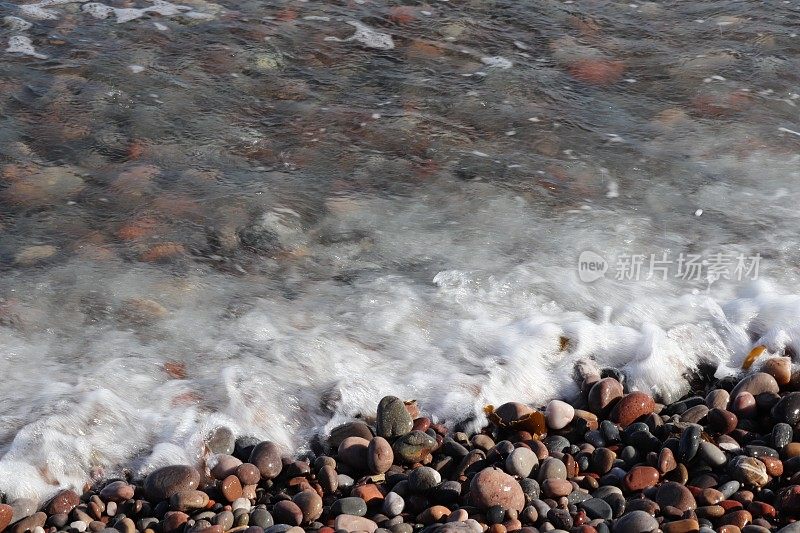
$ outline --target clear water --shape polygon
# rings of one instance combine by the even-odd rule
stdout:
[[[799,223],[800,163],[797,2],[684,1],[660,3],[436,1],[431,3],[191,1],[174,4],[134,0],[110,4],[46,0],[38,4],[0,1],[0,285],[0,487],[9,497],[44,497],[55,489],[128,468],[140,473],[167,463],[198,461],[207,432],[221,425],[301,450],[311,436],[358,414],[370,412],[384,393],[418,399],[424,411],[447,423],[478,416],[482,405],[516,399],[536,404],[575,393],[575,368],[619,366],[635,387],[650,389],[666,401],[687,392],[686,375],[704,361],[732,373],[755,344],[766,344],[771,353],[800,353]],[[677,262],[682,253],[715,264],[713,257],[758,257],[758,276],[682,276]],[[604,278],[581,282],[577,258],[590,249],[609,265]],[[671,264],[666,276],[646,277],[649,258],[667,253]],[[647,258],[639,277],[621,267],[633,255]]]

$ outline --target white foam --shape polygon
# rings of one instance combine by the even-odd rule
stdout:
[[[152,0],[153,5],[140,8],[117,8],[100,3],[92,2],[83,5],[82,9],[94,17],[100,19],[105,19],[109,17],[113,14],[118,24],[132,21],[141,18],[149,13],[156,13],[163,16],[173,16],[181,14],[195,18],[213,18],[213,16],[192,11],[192,7],[181,5],[173,4],[164,0]]]
[[[481,62],[492,68],[509,69],[514,65],[509,59],[501,56],[492,56],[490,57],[482,57]]]
[[[21,18],[13,16],[5,16],[3,20],[5,25],[14,31],[20,31],[18,32],[26,31],[32,27],[32,23]]]

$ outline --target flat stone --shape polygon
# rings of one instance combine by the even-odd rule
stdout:
[[[276,478],[281,472],[283,465],[282,465],[280,448],[275,443],[268,441],[263,441],[256,445],[251,452],[248,462],[256,466],[261,474],[261,478],[267,480]]]
[[[395,438],[410,432],[413,427],[413,418],[406,408],[404,402],[398,398],[393,396],[386,396],[378,403],[376,422],[376,435],[389,439]]]
[[[364,517],[342,514],[335,518],[334,527],[335,531],[358,532],[365,531],[368,533],[374,533],[378,527],[376,523]]]
[[[723,465],[727,462],[727,458],[724,452],[718,447],[712,443],[707,441],[702,441],[699,443],[698,456],[708,465],[714,467],[718,467]]]
[[[384,437],[376,436],[369,442],[367,450],[367,460],[369,471],[374,474],[381,474],[387,471],[392,466],[394,459],[394,453],[390,444]]]
[[[36,528],[41,528],[45,525],[47,518],[46,513],[40,511],[22,519],[7,528],[7,533],[24,533],[27,531],[32,531]]]
[[[633,511],[622,516],[613,524],[613,533],[648,533],[658,529],[658,523],[653,516],[643,511]]]
[[[539,462],[537,456],[531,449],[524,447],[520,447],[514,449],[507,457],[505,463],[505,469],[507,473],[522,478],[527,478]]]
[[[604,500],[600,498],[591,498],[577,504],[578,508],[583,509],[590,519],[594,519],[611,520],[613,516],[613,512],[611,506]]]
[[[636,391],[628,394],[618,401],[615,405],[610,415],[610,420],[624,427],[629,425],[638,419],[653,412],[655,408],[655,403],[653,399],[649,394],[640,391]]]
[[[560,400],[553,400],[548,403],[545,412],[545,417],[547,425],[549,428],[557,430],[562,429],[568,425],[573,420],[575,413],[575,409],[569,404]]]
[[[150,500],[158,501],[168,499],[178,492],[186,490],[193,490],[197,488],[200,482],[200,475],[196,468],[184,465],[173,465],[161,468],[154,471],[147,476],[144,483],[144,489],[147,496]]]
[[[513,509],[519,512],[524,508],[525,498],[519,483],[514,478],[497,468],[485,468],[473,477],[470,483],[470,495],[474,504],[484,510],[497,504],[506,509]]]
[[[527,405],[517,402],[508,402],[499,406],[494,412],[499,418],[502,423],[507,425],[520,420],[530,415],[535,411]]]

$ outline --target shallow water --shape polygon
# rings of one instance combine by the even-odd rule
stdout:
[[[423,408],[447,424],[480,416],[482,405],[514,399],[537,403],[575,393],[575,374],[582,368],[623,368],[633,388],[649,388],[666,400],[686,393],[688,375],[702,363],[721,364],[718,374],[734,373],[753,346],[764,343],[772,353],[800,353],[799,237],[800,163],[800,40],[794,32],[800,4],[720,1],[656,3],[443,1],[403,5],[374,2],[133,2],[108,4],[46,0],[37,4],[0,3],[0,230],[0,487],[9,497],[42,497],[56,489],[129,468],[137,474],[171,462],[194,462],[203,455],[203,439],[218,425],[279,442],[288,451],[302,449],[314,434],[372,409],[384,393],[418,399]],[[597,281],[582,281],[577,258],[587,249],[601,256],[609,269]]]

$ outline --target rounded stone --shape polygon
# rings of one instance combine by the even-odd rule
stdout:
[[[697,508],[696,500],[689,489],[683,485],[672,481],[668,481],[661,484],[658,489],[655,496],[655,502],[663,509],[668,506],[674,507],[682,512],[695,509]]]
[[[735,398],[740,393],[747,392],[755,396],[764,393],[779,393],[779,386],[774,377],[764,372],[755,372],[742,379],[733,389],[730,394],[730,398]]]
[[[705,402],[709,409],[726,409],[729,403],[730,395],[725,389],[712,389],[705,398]]]
[[[484,510],[498,504],[506,509],[513,509],[519,512],[524,508],[525,498],[519,483],[514,478],[497,468],[490,467],[482,470],[471,479],[470,486],[470,494],[474,504]]]
[[[441,481],[441,476],[438,471],[430,467],[423,466],[415,469],[409,474],[408,481],[409,489],[413,492],[426,492],[438,485]]]
[[[600,498],[591,498],[578,503],[578,507],[584,510],[590,519],[595,519],[610,520],[613,516],[612,508],[606,501]]]
[[[274,520],[271,514],[265,508],[255,507],[250,514],[249,526],[257,526],[262,528],[266,528],[270,527],[274,524]],[[231,528],[229,526],[226,530]]]
[[[298,526],[302,524],[303,520],[303,513],[299,506],[292,501],[286,500],[281,500],[274,505],[272,514],[276,522],[293,526]]]
[[[572,493],[573,487],[569,481],[561,479],[545,479],[541,485],[542,492],[549,498],[556,499],[567,496]]]
[[[186,511],[204,508],[209,503],[209,497],[205,492],[197,490],[183,490],[173,494],[170,498],[170,505],[173,510],[186,512]]]
[[[4,504],[0,504],[0,532],[5,530],[6,527],[11,523],[13,515],[13,509],[10,505]]]
[[[341,498],[335,501],[331,507],[331,514],[335,516],[336,515],[342,514],[358,516],[365,516],[367,512],[367,505],[363,498],[352,496],[350,497]]]
[[[505,463],[505,470],[510,474],[522,478],[527,478],[535,467],[538,465],[538,459],[535,453],[530,448],[520,447],[515,449],[507,456]]]
[[[683,462],[687,462],[694,458],[697,453],[703,428],[696,424],[689,424],[682,432],[679,442],[678,453],[679,459]]]
[[[396,459],[408,463],[414,463],[421,462],[435,447],[437,443],[435,439],[426,433],[416,430],[403,435],[394,442],[393,449]]]
[[[787,385],[791,380],[791,358],[787,357],[776,357],[767,359],[761,369],[762,371],[770,375],[775,379],[779,386]]]
[[[122,502],[134,498],[135,487],[126,482],[121,480],[117,480],[110,483],[103,488],[100,492],[101,499],[108,501]]]
[[[738,426],[738,418],[734,413],[723,408],[712,408],[707,415],[708,428],[714,433],[725,434],[731,433]]]
[[[727,461],[725,453],[718,447],[712,443],[707,441],[701,441],[699,444],[698,455],[706,464],[712,467],[718,467],[724,465]]]
[[[338,475],[335,469],[329,465],[325,465],[319,470],[318,477],[319,481],[326,495],[334,493],[338,488]]]
[[[48,515],[67,513],[71,512],[80,502],[80,497],[75,491],[68,489],[59,492],[49,501],[45,509]]]
[[[653,399],[649,394],[640,391],[636,391],[628,394],[618,401],[612,410],[610,416],[610,420],[624,427],[629,425],[638,419],[653,412],[655,408],[655,403]]]
[[[359,532],[375,533],[375,531],[378,527],[375,522],[364,517],[343,514],[336,517],[334,521],[334,528],[337,532],[344,531],[349,533],[358,531]]]
[[[300,492],[294,496],[293,501],[299,508],[301,510],[303,517],[303,522],[307,524],[316,520],[322,515],[323,507],[323,502],[321,497],[312,489],[307,489]]]
[[[793,428],[787,424],[783,423],[777,423],[773,428],[771,436],[772,445],[779,450],[783,449],[791,443],[793,438]]]
[[[659,527],[657,520],[651,515],[644,511],[638,510],[627,513],[620,518],[613,524],[613,533],[648,533],[655,530]]]
[[[380,436],[376,436],[369,442],[367,450],[367,460],[369,471],[374,474],[381,474],[387,471],[392,466],[394,459],[394,453],[391,446],[387,440]]]
[[[178,492],[186,490],[193,490],[197,488],[200,482],[200,474],[195,468],[184,465],[173,465],[158,469],[148,475],[145,480],[144,485],[144,489],[148,499],[156,501],[168,499]]]
[[[548,403],[545,412],[545,417],[547,425],[549,428],[557,430],[562,429],[568,425],[573,419],[575,414],[575,410],[573,406],[560,400],[553,400]]]
[[[235,475],[230,475],[223,480],[220,484],[220,491],[225,499],[230,503],[243,496],[243,488],[240,479]]]
[[[391,518],[400,515],[403,511],[405,507],[405,502],[401,495],[394,492],[390,492],[385,496],[381,512]]]
[[[279,475],[282,469],[282,465],[280,448],[274,443],[269,441],[263,441],[256,445],[251,452],[248,462],[256,466],[260,473],[262,479],[274,479]]]
[[[628,472],[623,481],[624,489],[630,492],[637,492],[654,486],[658,483],[660,475],[657,469],[649,466],[635,466]]]
[[[240,459],[231,455],[221,454],[214,457],[216,463],[211,470],[211,476],[215,479],[221,480],[229,475],[233,474],[242,463]]]
[[[212,452],[216,454],[233,454],[235,447],[235,437],[233,433],[229,428],[223,426],[215,428],[210,434],[206,446]]]
[[[234,522],[234,514],[230,511],[221,511],[214,516],[211,520],[211,523],[215,525],[221,525],[225,531],[226,531],[232,527]]]
[[[360,437],[346,437],[340,444],[337,451],[337,460],[345,464],[358,471],[363,471],[367,470],[368,464],[368,455],[369,441]]]
[[[768,483],[769,479],[764,463],[754,457],[742,456],[736,456],[729,462],[728,471],[732,478],[746,485],[760,487]]]
[[[380,400],[377,410],[376,425],[376,431],[377,435],[385,438],[390,439],[403,435],[412,431],[413,425],[413,418],[406,408],[404,402],[398,398],[393,396],[386,396]]]
[[[773,407],[771,411],[772,418],[779,422],[793,426],[800,422],[800,392],[790,392],[781,398]]]
[[[587,400],[589,411],[595,414],[602,415],[607,414],[615,402],[622,398],[624,393],[622,385],[615,378],[607,377],[596,382],[590,389]]]
[[[548,479],[560,479],[567,480],[567,472],[565,464],[561,460],[554,457],[547,457],[541,464],[539,469],[537,478],[540,484]]]

